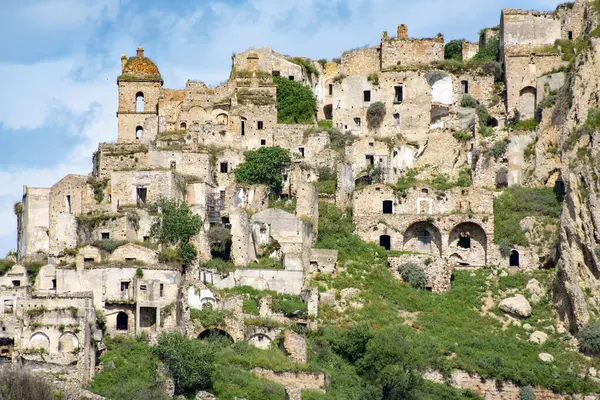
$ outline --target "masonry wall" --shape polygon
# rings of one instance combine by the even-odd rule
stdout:
[[[151,204],[156,202],[162,198],[168,198],[178,200],[183,199],[183,188],[185,188],[185,183],[182,178],[178,177],[171,171],[125,171],[121,172],[112,172],[111,177],[112,209],[115,213],[121,206],[137,206],[137,187],[143,187],[147,189],[147,193],[146,204]]]
[[[86,176],[68,175],[52,187],[50,191],[50,226],[49,230],[50,240],[50,253],[57,254],[65,248],[74,248],[77,244],[77,225],[76,216],[81,215],[83,210],[86,205],[97,202],[93,198],[88,187]]]
[[[161,86],[160,82],[119,82],[118,134],[118,142],[136,142],[136,126],[143,126],[147,117],[157,116],[158,103],[161,91]],[[136,112],[136,94],[141,91],[144,95],[144,112]]]
[[[48,253],[50,247],[48,232],[50,224],[50,189],[40,188],[33,188],[24,186],[24,190],[22,204],[21,225],[21,229],[19,233],[19,241],[18,258],[21,259],[27,256],[40,252]]]
[[[362,75],[367,76],[371,74],[376,73],[381,69],[381,55],[379,46],[375,46],[373,47],[362,48],[342,53],[340,73],[350,76],[353,75]]]
[[[423,39],[400,39],[394,38],[382,39],[381,44],[381,68],[383,69],[399,65],[424,64],[428,64],[437,61],[442,61],[444,58],[444,39],[443,38]]]
[[[537,48],[554,44],[556,40],[561,39],[562,35],[560,19],[552,12],[546,12],[530,11],[514,9],[503,9],[501,14],[500,33],[500,46],[501,58],[511,53],[518,52],[530,52]]]

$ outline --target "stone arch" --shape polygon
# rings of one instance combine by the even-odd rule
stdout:
[[[119,331],[127,331],[129,327],[128,322],[129,322],[129,318],[128,314],[122,311],[117,314],[116,319],[116,330]]]
[[[204,297],[200,299],[200,303],[203,309],[206,305],[206,307],[214,307],[216,304],[216,299],[213,297]]]
[[[32,348],[48,350],[50,346],[50,342],[49,337],[45,334],[41,332],[37,332],[31,335],[29,342],[29,348],[32,349]]]
[[[531,86],[523,87],[520,92],[518,112],[521,119],[530,119],[535,116],[535,112],[537,97],[537,89]]]
[[[228,125],[229,117],[226,113],[219,113],[215,118],[216,123],[220,125]]]
[[[512,267],[520,267],[520,255],[518,251],[519,250],[513,249],[510,254],[509,261],[509,266]]]
[[[257,333],[249,338],[247,341],[250,344],[258,348],[263,349],[267,349],[271,346],[272,340],[268,335],[261,333]]]
[[[187,129],[187,125],[186,122],[181,122],[180,124],[180,128],[181,130],[185,130]]]
[[[234,341],[232,336],[226,331],[222,329],[214,328],[208,328],[210,329],[206,329],[199,334],[198,337],[199,340],[209,340],[216,337],[219,338],[223,338],[228,340],[233,343]]]
[[[68,353],[73,351],[79,348],[79,340],[75,334],[71,332],[65,332],[59,337],[58,351],[62,353]]]
[[[137,92],[136,97],[136,107],[135,105],[136,112],[140,113],[145,111],[145,100],[143,92],[139,91],[141,92]]]
[[[203,108],[199,106],[192,106],[188,112],[188,119],[191,120],[198,121],[201,123],[205,123],[207,119],[208,115],[207,111]]]
[[[442,254],[442,243],[440,230],[432,223],[425,221],[420,221],[412,224],[407,228],[404,234],[403,246],[404,250],[433,254],[441,256]]]
[[[486,264],[487,256],[487,236],[484,229],[478,224],[471,222],[465,222],[457,224],[451,231],[449,238],[449,247],[458,251],[463,259],[465,264],[484,265]]]

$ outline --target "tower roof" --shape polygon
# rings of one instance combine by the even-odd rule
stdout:
[[[137,55],[128,59],[125,63],[122,69],[122,75],[117,79],[120,81],[155,81],[162,82],[162,78],[158,68],[154,62],[148,58],[144,56],[144,51],[142,47],[137,48]]]

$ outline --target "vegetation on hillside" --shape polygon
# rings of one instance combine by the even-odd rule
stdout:
[[[245,162],[239,165],[234,172],[237,181],[241,183],[252,184],[266,184],[273,193],[277,194],[281,192],[283,181],[283,173],[291,166],[291,157],[289,151],[280,147],[262,147],[257,150],[245,152]]]
[[[276,76],[273,79],[277,86],[277,105],[278,123],[287,124],[313,124],[315,121],[315,115],[317,108],[316,100],[311,89],[299,82],[285,78]]]

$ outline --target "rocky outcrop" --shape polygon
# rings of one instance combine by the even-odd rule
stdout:
[[[525,297],[520,294],[505,299],[500,302],[499,307],[504,312],[520,317],[530,317],[532,310],[531,306]]]

